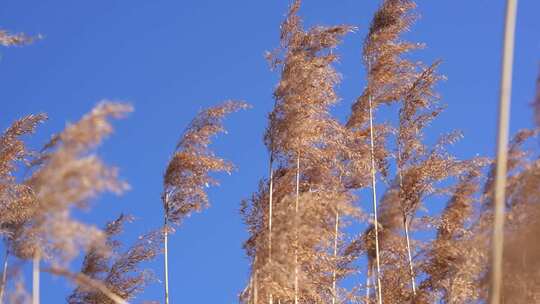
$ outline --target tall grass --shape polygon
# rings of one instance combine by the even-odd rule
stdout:
[[[264,139],[269,154],[268,173],[251,197],[242,201],[240,211],[249,235],[243,244],[250,263],[249,278],[239,296],[240,304],[382,303],[535,303],[540,300],[539,249],[535,241],[540,228],[539,216],[540,153],[529,145],[539,132],[540,80],[533,103],[537,128],[519,131],[509,142],[509,116],[514,36],[517,2],[508,0],[503,48],[496,160],[477,156],[461,160],[450,153],[449,146],[457,144],[464,135],[452,129],[438,130],[441,135],[435,144],[427,143],[423,134],[440,115],[444,115],[436,85],[445,77],[437,72],[441,61],[426,64],[412,59],[410,53],[420,51],[425,45],[404,40],[403,35],[412,29],[418,17],[413,0],[382,0],[372,19],[358,60],[364,64],[366,81],[344,122],[333,116],[332,109],[340,100],[336,88],[342,79],[336,67],[338,45],[356,28],[346,25],[304,27],[300,14],[301,0],[293,0],[280,27],[279,46],[266,56],[279,77]],[[121,245],[123,226],[134,219],[122,214],[101,229],[72,217],[73,210],[92,207],[90,202],[105,191],[122,195],[129,185],[118,178],[118,169],[105,163],[94,152],[113,131],[111,120],[125,117],[133,108],[126,103],[103,101],[76,122],[69,124],[36,152],[29,148],[26,141],[47,118],[45,114],[29,115],[14,122],[0,136],[0,234],[5,247],[0,285],[0,303],[40,303],[40,273],[45,272],[70,280],[77,285],[66,301],[72,304],[111,304],[139,302],[142,291],[156,281],[144,264],[163,253],[163,298],[164,304],[185,302],[182,298],[172,299],[169,292],[188,292],[171,283],[169,240],[186,218],[209,207],[207,187],[218,185],[213,172],[233,173],[234,165],[216,155],[211,146],[214,136],[225,131],[224,118],[233,112],[250,107],[245,102],[229,101],[199,112],[181,135],[165,168],[162,193],[163,225],[140,236],[133,244]],[[0,30],[0,46],[24,46],[39,38]],[[25,263],[33,264],[31,293],[27,292],[18,268]],[[71,262],[82,256],[82,267],[74,272]],[[434,212],[433,204],[447,200],[442,212]],[[348,225],[363,232],[351,235]],[[420,233],[432,232],[433,237],[419,237]],[[369,202],[358,199],[369,195]]]

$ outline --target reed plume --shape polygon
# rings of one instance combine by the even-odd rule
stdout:
[[[44,113],[36,115],[29,115],[21,119],[14,122],[0,137],[0,232],[6,248],[2,270],[2,276],[0,284],[0,303],[3,303],[8,271],[8,260],[10,255],[9,246],[13,241],[13,237],[16,230],[21,224],[28,220],[32,212],[32,206],[33,194],[30,188],[18,181],[15,175],[16,171],[28,161],[32,154],[28,149],[23,141],[23,137],[30,135],[34,132],[38,124],[42,123],[47,117]]]
[[[211,185],[218,185],[217,181],[209,176],[209,172],[223,172],[230,173],[234,166],[229,162],[216,156],[209,148],[212,137],[224,131],[222,120],[228,114],[248,107],[247,103],[230,101],[218,106],[207,109],[199,113],[184,132],[166,169],[164,176],[164,188],[163,201],[167,222],[177,225],[194,211],[200,211],[208,206],[208,199],[205,188]]]
[[[38,39],[42,36],[32,37],[22,33],[12,34],[5,30],[0,29],[0,45],[7,47],[14,46],[19,46],[29,44],[33,42],[36,38]]]
[[[194,212],[199,212],[210,205],[205,189],[212,185],[218,185],[218,181],[210,176],[210,172],[222,172],[231,173],[233,166],[230,162],[216,156],[209,148],[212,138],[217,134],[225,131],[221,121],[227,115],[238,110],[249,108],[247,103],[235,101],[228,101],[220,105],[202,111],[193,119],[181,138],[171,159],[168,164],[164,175],[162,201],[165,213],[164,218],[165,270],[165,303],[169,303],[168,286],[168,234],[171,230],[171,225],[179,225],[183,220]]]
[[[16,180],[15,172],[27,163],[32,156],[32,152],[27,148],[23,140],[23,137],[30,135],[34,132],[38,124],[42,123],[48,117],[44,114],[37,115],[30,115],[14,122],[0,137],[0,233],[4,238],[8,238],[12,232],[12,227],[28,218],[29,211],[27,207],[27,203],[31,198],[32,194],[30,188]]]
[[[406,42],[399,37],[408,30],[417,17],[413,10],[416,5],[412,0],[385,0],[375,14],[364,44],[364,61],[368,71],[368,83],[363,93],[353,105],[347,126],[358,134],[364,134],[364,141],[369,143],[371,149],[372,171],[378,170],[385,179],[390,177],[387,164],[390,151],[394,149],[395,167],[396,173],[380,204],[380,213],[378,214],[375,190],[376,186],[375,174],[372,172],[373,205],[376,220],[365,232],[362,238],[367,243],[363,246],[354,245],[350,250],[365,250],[368,257],[368,282],[371,275],[376,269],[377,283],[377,302],[397,302],[410,301],[416,293],[416,274],[413,267],[414,245],[410,235],[410,227],[417,211],[428,197],[434,194],[446,192],[443,188],[437,189],[438,183],[459,176],[464,172],[467,162],[459,161],[446,152],[445,146],[453,143],[462,136],[456,132],[443,136],[432,149],[423,143],[423,129],[440,114],[443,108],[437,105],[439,98],[433,89],[437,82],[444,78],[436,73],[438,62],[426,67],[420,62],[414,62],[404,56],[409,52],[422,48],[422,44]],[[394,128],[383,125],[377,128],[373,121],[373,113],[382,105],[399,105],[398,126]],[[385,143],[395,133],[395,148]],[[412,292],[406,293],[399,287],[405,284],[410,286]],[[366,292],[366,302],[370,299],[369,288]],[[410,284],[406,284],[402,278],[408,276]],[[404,232],[404,239],[400,235],[400,226]],[[408,267],[408,275],[401,272]],[[402,263],[403,258],[407,264]]]
[[[352,31],[352,27],[343,25],[328,27],[316,26],[304,31],[298,12],[301,2],[295,0],[290,7],[286,17],[281,26],[281,47],[267,55],[273,67],[281,72],[281,79],[274,93],[275,105],[269,116],[269,124],[265,137],[265,142],[270,152],[272,164],[277,163],[278,170],[271,169],[270,179],[267,186],[261,185],[259,192],[250,200],[244,202],[243,213],[246,222],[250,226],[251,238],[244,244],[252,261],[251,282],[256,281],[258,291],[249,286],[243,294],[244,301],[250,303],[255,300],[250,295],[256,294],[265,301],[290,301],[296,303],[314,301],[336,301],[336,280],[341,276],[336,268],[340,225],[338,212],[347,217],[352,211],[350,195],[342,186],[342,177],[351,180],[351,174],[336,169],[346,150],[346,130],[329,114],[330,108],[339,100],[334,89],[340,78],[332,65],[338,59],[333,51],[346,33]]]
[[[290,236],[288,232],[291,227],[291,223],[283,220],[284,210],[290,211],[285,204],[285,200],[294,190],[294,172],[286,168],[279,167],[273,174],[273,211],[272,240],[274,245],[269,249],[268,237],[269,231],[266,224],[270,216],[267,204],[269,197],[269,182],[263,179],[259,184],[259,190],[249,199],[242,201],[240,212],[249,233],[249,237],[244,243],[244,248],[251,261],[251,273],[252,281],[257,280],[257,288],[248,285],[239,297],[243,303],[254,303],[254,294],[265,301],[287,299],[293,292],[290,285],[290,259],[288,253],[288,247],[284,241],[293,241],[289,239],[285,239],[285,235]]]
[[[540,280],[540,276],[538,272],[538,257],[540,253],[540,247],[536,240],[540,231],[540,224],[539,220],[540,212],[538,197],[538,188],[540,164],[538,158],[528,165],[527,169],[520,175],[519,182],[509,204],[509,209],[506,220],[504,256],[502,288],[502,297],[503,301],[509,299],[514,303],[532,303],[540,301],[540,289],[538,283]]]
[[[122,232],[124,224],[132,221],[132,216],[121,215],[116,219],[108,223],[104,231],[106,238],[106,251],[103,250],[102,244],[98,244],[91,246],[85,256],[82,268],[80,273],[90,279],[101,283],[110,292],[126,301],[132,300],[136,295],[140,293],[153,278],[152,273],[147,270],[139,270],[140,264],[152,260],[157,254],[161,244],[161,233],[157,232],[153,232],[139,237],[135,244],[126,250],[121,252],[121,244],[117,236]],[[109,295],[101,291],[86,285],[81,285],[67,298],[69,304],[95,304],[116,303]]]
[[[522,282],[523,278],[527,276],[527,272],[522,272],[523,276],[516,275],[520,268],[527,265],[526,257],[522,256],[524,260],[515,261],[516,255],[520,255],[520,251],[525,252],[535,250],[533,245],[522,245],[518,248],[509,247],[523,241],[528,229],[534,230],[536,221],[523,214],[535,214],[535,191],[531,184],[535,179],[538,159],[531,161],[532,150],[526,146],[529,139],[536,137],[538,130],[523,129],[516,133],[508,145],[506,168],[507,168],[505,176],[506,180],[504,205],[505,221],[504,235],[510,237],[510,244],[505,244],[504,248],[510,250],[508,261],[503,260],[501,272],[502,276],[500,290],[501,301],[505,301],[506,297],[510,295],[516,295],[511,299],[517,303],[526,303],[526,299],[531,297],[531,292],[535,293],[535,288],[530,286],[526,293],[518,295],[514,292]],[[485,203],[482,215],[479,222],[484,232],[490,231],[495,223],[495,199],[494,190],[496,186],[496,165],[494,164],[488,175],[488,181],[484,191]],[[485,273],[493,275],[490,256],[486,255],[482,261]],[[489,249],[491,239],[488,234],[482,243],[484,249]],[[483,298],[487,293],[486,286],[487,278],[482,274]],[[490,289],[489,300],[493,297]],[[516,231],[523,231],[523,235]],[[521,263],[520,266],[514,263]]]
[[[17,233],[17,239],[13,245],[13,252],[23,259],[38,254],[48,258],[55,254],[53,262],[61,262],[68,261],[78,254],[78,248],[83,248],[102,236],[101,232],[97,228],[79,222],[71,218],[70,211],[73,207],[80,208],[86,208],[90,200],[102,192],[109,191],[119,194],[127,188],[127,183],[118,180],[116,168],[107,167],[93,152],[103,139],[113,131],[109,118],[120,118],[132,110],[131,106],[125,104],[109,102],[102,102],[76,123],[67,125],[64,131],[54,136],[44,147],[39,156],[33,162],[33,172],[25,182],[26,186],[31,189],[35,201],[30,220],[21,227]]]
[[[410,12],[415,6],[414,2],[407,0],[389,0],[383,2],[375,14],[370,26],[369,31],[363,46],[363,59],[367,69],[368,84],[363,93],[352,106],[351,114],[346,125],[360,134],[366,134],[363,140],[368,142],[370,147],[371,173],[372,202],[374,214],[373,234],[375,249],[374,261],[369,262],[370,267],[376,266],[377,298],[379,304],[382,300],[381,272],[379,240],[379,230],[376,188],[376,172],[378,171],[385,177],[387,173],[386,158],[388,154],[384,147],[386,128],[378,127],[374,124],[374,114],[379,105],[395,103],[402,98],[414,75],[415,64],[403,58],[403,54],[420,47],[420,45],[401,41],[399,36],[407,30],[414,20],[414,15]],[[368,278],[373,271],[371,267],[368,271]]]
[[[280,27],[279,47],[266,55],[272,69],[280,74],[273,94],[274,106],[269,114],[263,141],[269,153],[268,176],[261,179],[255,192],[241,203],[240,213],[249,235],[243,246],[250,263],[249,279],[238,297],[241,304],[386,303],[540,303],[540,283],[537,236],[540,232],[539,208],[540,154],[529,145],[540,132],[540,74],[533,103],[536,129],[519,130],[507,146],[508,121],[515,1],[508,0],[505,45],[501,83],[501,104],[497,162],[482,157],[458,158],[449,151],[463,134],[449,130],[432,143],[425,133],[445,109],[435,87],[446,78],[438,73],[441,60],[425,64],[409,55],[425,45],[403,39],[418,17],[414,0],[381,0],[362,45],[362,60],[366,70],[366,83],[344,124],[331,114],[340,99],[336,89],[342,79],[336,67],[338,45],[355,28],[347,25],[305,27],[300,16],[301,0],[293,0]],[[123,226],[133,218],[123,215],[108,223],[103,231],[72,216],[74,210],[90,209],[92,199],[105,192],[121,193],[129,187],[120,179],[116,168],[108,166],[95,154],[99,145],[113,130],[110,119],[123,117],[133,109],[124,103],[105,102],[55,136],[37,153],[28,148],[25,141],[46,118],[44,114],[30,115],[19,120],[0,135],[0,233],[6,249],[0,284],[0,302],[40,304],[40,272],[46,272],[73,281],[77,286],[66,300],[73,304],[125,304],[136,299],[155,277],[143,267],[164,248],[164,303],[169,304],[168,238],[189,216],[210,206],[207,188],[220,184],[213,173],[232,173],[234,165],[211,150],[212,138],[225,131],[222,120],[229,114],[249,107],[245,102],[229,101],[199,112],[182,134],[163,173],[162,205],[164,222],[160,229],[141,236],[129,247],[120,242]],[[0,46],[22,46],[41,38],[0,30]],[[32,259],[32,296],[26,293],[18,267]],[[69,262],[85,252],[81,271],[71,271]],[[367,263],[366,284],[355,282],[365,257]],[[364,212],[364,192],[370,188],[372,214]],[[434,212],[440,202],[447,204],[440,212]]]
[[[475,260],[475,249],[468,241],[471,235],[468,229],[475,210],[475,204],[480,200],[477,196],[482,181],[483,169],[489,161],[479,158],[469,161],[467,170],[459,177],[459,182],[451,189],[452,195],[441,215],[437,223],[437,231],[436,238],[430,243],[424,259],[418,267],[427,275],[419,286],[418,294],[414,298],[414,303],[432,303],[438,299],[442,299],[446,303],[460,303],[479,297],[475,287],[476,274],[479,270]]]
[[[23,183],[32,192],[28,218],[14,226],[13,236],[9,245],[9,251],[21,259],[33,259],[33,304],[39,303],[39,272],[40,260],[44,258],[54,265],[65,265],[79,253],[80,249],[88,247],[92,243],[104,238],[102,232],[95,227],[75,220],[70,215],[73,208],[86,208],[90,200],[102,192],[108,191],[120,193],[127,188],[127,184],[118,180],[116,169],[107,167],[97,156],[92,153],[101,141],[113,131],[108,118],[120,118],[132,110],[131,106],[119,103],[102,102],[75,124],[68,124],[64,131],[52,137],[51,141],[45,145],[39,156],[32,161],[32,173]]]

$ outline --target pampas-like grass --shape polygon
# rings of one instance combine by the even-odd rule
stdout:
[[[164,212],[164,223],[163,230],[165,251],[164,249],[165,292],[164,299],[166,304],[169,303],[168,274],[168,232],[173,231],[171,225],[179,225],[183,220],[194,212],[199,212],[203,209],[208,207],[209,203],[205,189],[211,185],[218,185],[218,181],[209,176],[211,172],[222,172],[231,173],[233,166],[230,162],[216,156],[209,148],[212,138],[217,134],[225,131],[222,124],[223,118],[230,113],[250,107],[245,102],[229,101],[220,105],[206,109],[198,114],[192,121],[177,144],[176,149],[166,168],[163,181],[164,187],[162,198]]]
[[[70,214],[72,208],[81,208],[87,206],[90,200],[102,192],[108,191],[120,193],[127,188],[127,184],[118,180],[116,169],[108,167],[96,156],[91,153],[103,139],[113,131],[108,118],[120,118],[132,110],[131,106],[119,103],[102,102],[76,123],[67,125],[64,131],[54,136],[32,163],[32,173],[23,183],[31,193],[31,198],[27,204],[29,211],[24,220],[16,223],[9,244],[11,253],[20,258],[33,260],[33,304],[39,303],[39,284],[40,262],[42,258],[55,265],[65,265],[78,254],[81,249],[87,247],[92,243],[103,239],[103,235],[99,229],[73,219]]]
[[[242,201],[240,211],[249,235],[243,246],[250,263],[249,278],[238,299],[243,304],[381,303],[535,303],[540,301],[537,236],[539,211],[540,153],[530,145],[540,130],[519,130],[507,146],[509,93],[515,5],[509,0],[501,90],[500,131],[497,162],[480,157],[457,159],[448,148],[464,136],[458,132],[444,133],[434,145],[423,139],[428,126],[443,113],[435,87],[444,77],[438,74],[439,61],[427,65],[407,55],[423,46],[402,39],[417,18],[414,0],[383,0],[373,18],[362,47],[367,82],[344,124],[331,114],[339,99],[336,87],[342,79],[335,66],[338,59],[337,48],[344,36],[355,29],[348,25],[304,27],[300,16],[301,0],[293,1],[281,25],[279,48],[266,56],[280,77],[274,92],[274,102],[263,139],[269,153],[268,178],[262,178],[254,195]],[[223,120],[230,113],[249,107],[243,102],[230,101],[199,112],[183,133],[164,172],[162,199],[164,226],[139,238],[132,246],[123,247],[119,240],[123,225],[132,218],[121,215],[102,230],[72,217],[74,208],[88,208],[92,200],[103,192],[123,193],[128,185],[119,179],[117,169],[106,165],[95,153],[98,145],[113,131],[110,119],[123,117],[133,109],[124,103],[105,102],[55,136],[38,153],[31,150],[24,141],[46,118],[45,114],[30,115],[13,123],[0,137],[0,233],[6,249],[0,282],[0,303],[40,303],[40,272],[54,274],[77,284],[67,303],[84,304],[138,302],[137,296],[155,279],[142,265],[164,250],[164,301],[169,304],[169,236],[190,215],[210,207],[206,188],[219,184],[212,172],[232,173],[234,165],[209,149],[214,136],[224,131]],[[0,30],[0,46],[26,45],[37,38]],[[32,297],[25,290],[18,267],[33,261]],[[537,127],[540,122],[540,77],[533,105]],[[69,262],[85,253],[81,270],[72,272]],[[367,262],[366,283],[357,280],[363,260]],[[433,203],[448,201],[440,213],[432,212]],[[387,106],[391,116],[383,117],[378,110]],[[369,201],[357,200],[371,190]],[[365,205],[373,209],[373,216],[363,211]],[[351,235],[348,225],[362,232]]]
[[[120,242],[117,238],[126,223],[132,221],[132,216],[121,215],[116,219],[108,223],[104,231],[106,238],[106,251],[101,248],[101,244],[97,244],[89,249],[85,256],[80,274],[66,274],[80,285],[68,298],[69,304],[111,304],[126,303],[131,300],[147,286],[154,279],[150,271],[138,269],[139,264],[153,259],[158,253],[162,241],[160,231],[153,232],[139,237],[135,244],[124,251],[120,251]],[[59,272],[58,268],[52,269],[53,273]]]

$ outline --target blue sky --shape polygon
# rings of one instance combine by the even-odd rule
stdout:
[[[220,176],[222,187],[210,189],[212,207],[202,214],[195,214],[172,236],[170,245],[171,303],[234,303],[247,278],[248,262],[241,247],[247,235],[238,212],[240,200],[249,196],[256,188],[259,179],[267,174],[267,155],[261,139],[272,104],[272,93],[279,76],[270,71],[263,54],[278,45],[279,25],[290,1],[206,0],[182,0],[127,1],[115,0],[74,1],[69,0],[43,1],[3,1],[0,13],[0,28],[32,34],[42,34],[45,38],[30,46],[0,49],[0,128],[4,129],[14,120],[29,113],[46,112],[51,117],[30,141],[36,149],[69,121],[75,121],[102,99],[129,101],[136,111],[126,119],[115,123],[116,131],[98,151],[109,164],[118,165],[122,177],[131,184],[132,190],[121,197],[106,195],[95,201],[91,212],[80,216],[99,225],[123,212],[135,215],[139,219],[127,228],[124,239],[131,242],[139,234],[159,227],[162,221],[160,197],[163,170],[182,131],[192,117],[201,109],[227,99],[241,99],[253,104],[253,109],[232,115],[226,122],[229,133],[217,139],[213,147],[220,155],[233,161],[239,170],[231,176]],[[423,16],[405,37],[428,45],[414,56],[426,62],[443,59],[440,71],[449,78],[437,87],[449,109],[430,127],[426,137],[433,138],[450,129],[461,129],[466,137],[451,150],[461,158],[479,155],[492,156],[494,151],[504,1],[483,0],[419,1],[418,12]],[[301,12],[307,26],[343,23],[357,26],[359,31],[348,36],[336,52],[342,57],[336,68],[344,75],[338,90],[343,101],[334,109],[337,116],[346,117],[352,101],[361,93],[366,75],[360,61],[361,45],[372,15],[380,1],[341,0],[337,1],[305,0]],[[534,85],[540,62],[540,1],[524,0],[519,3],[511,126],[512,131],[532,125],[532,115],[529,105],[534,95]],[[61,303],[72,287],[70,283],[44,275],[42,303]],[[161,299],[162,285],[156,282],[136,302]],[[160,256],[151,266],[160,278],[162,261]]]

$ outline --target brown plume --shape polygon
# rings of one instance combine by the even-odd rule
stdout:
[[[31,209],[33,197],[33,193],[29,187],[16,181],[14,174],[16,170],[27,163],[32,154],[27,148],[23,140],[23,137],[34,133],[36,127],[48,117],[44,114],[29,115],[13,123],[0,137],[0,235],[4,234],[9,238],[13,228],[28,219],[32,211]]]
[[[221,132],[225,131],[222,124],[222,119],[227,115],[249,106],[243,102],[229,101],[220,105],[205,110],[199,113],[193,120],[182,136],[164,174],[164,192],[162,198],[167,220],[177,225],[194,211],[200,211],[208,206],[208,199],[205,188],[219,183],[210,176],[210,172],[225,172],[230,173],[234,166],[229,162],[216,156],[209,148],[212,137]]]
[[[132,110],[131,106],[125,104],[108,102],[102,102],[75,124],[68,124],[64,131],[54,136],[44,148],[39,156],[33,163],[33,173],[24,183],[32,192],[33,197],[31,215],[28,220],[17,228],[16,237],[12,245],[14,254],[22,258],[28,258],[36,253],[36,249],[40,254],[54,258],[51,262],[66,262],[77,255],[80,247],[85,247],[103,236],[99,229],[82,223],[71,218],[71,209],[75,207],[81,208],[86,207],[89,200],[106,191],[120,193],[127,188],[127,184],[118,180],[117,175],[117,169],[108,167],[92,152],[106,136],[112,132],[112,127],[108,120],[110,118],[120,118]]]
[[[25,45],[31,43],[37,38],[37,39],[41,38],[41,36],[33,37],[28,36],[22,33],[12,34],[4,30],[0,29],[0,45],[8,47],[11,46],[16,46]]]
[[[107,240],[106,243],[107,251],[104,251],[100,243],[90,247],[84,259],[81,273],[91,279],[100,282],[111,292],[117,295],[124,300],[131,300],[147,286],[153,278],[150,271],[139,269],[140,264],[152,260],[156,256],[161,245],[161,234],[158,232],[154,232],[141,236],[134,245],[124,251],[121,251],[121,243],[117,239],[118,235],[122,232],[124,224],[132,221],[132,217],[124,215],[120,215],[117,219],[108,223],[104,231]],[[88,286],[80,286],[68,297],[68,302],[72,304],[102,304],[109,303],[114,304],[110,297],[99,290],[89,288]]]

